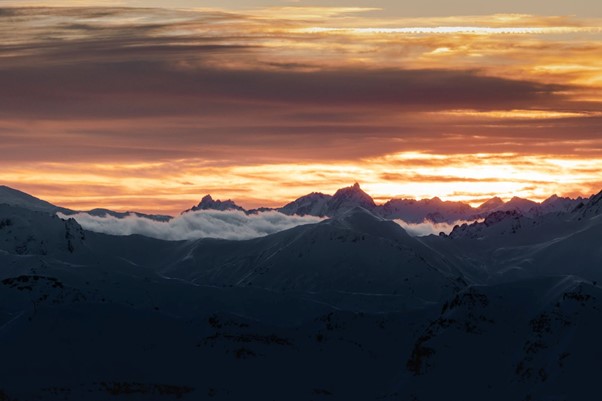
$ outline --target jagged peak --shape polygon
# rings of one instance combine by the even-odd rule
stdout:
[[[184,213],[192,211],[207,210],[220,210],[218,211],[233,210],[244,211],[244,208],[238,206],[235,202],[230,199],[224,201],[220,200],[214,200],[210,194],[206,194],[197,205],[183,212]]]
[[[213,202],[213,199],[211,195],[209,193],[202,198],[200,203],[199,204],[199,205],[207,202]]]
[[[368,194],[360,187],[359,183],[355,182],[352,186],[341,188],[334,193],[334,198],[338,198],[349,195],[356,197],[360,197],[373,202],[372,197]]]

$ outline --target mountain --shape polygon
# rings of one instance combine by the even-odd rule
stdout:
[[[490,213],[483,221],[475,222],[470,224],[466,223],[455,227],[449,235],[450,238],[456,239],[465,238],[478,239],[486,237],[506,235],[513,234],[523,226],[523,222],[526,218],[522,214],[515,210],[499,211]]]
[[[515,211],[520,213],[526,215],[530,213],[532,209],[536,208],[539,204],[536,202],[526,199],[518,197],[514,197],[510,200],[499,207],[492,210],[491,212],[495,212],[502,211],[502,212],[509,211]]]
[[[4,204],[28,209],[29,210],[49,213],[54,214],[59,212],[67,216],[71,216],[80,213],[85,213],[90,215],[99,217],[110,216],[118,218],[124,218],[133,214],[139,217],[159,221],[167,221],[171,219],[171,216],[161,215],[152,215],[135,212],[116,212],[111,210],[99,208],[88,211],[77,211],[57,206],[21,191],[5,186],[0,186],[0,204]]]
[[[584,200],[580,197],[575,199],[553,195],[544,201],[539,205],[535,206],[530,212],[538,215],[542,215],[550,213],[567,213],[573,211]]]
[[[377,207],[373,200],[367,193],[363,191],[357,182],[353,186],[342,188],[336,191],[336,193],[332,196],[319,193],[312,193],[302,197],[286,205],[278,210],[285,214],[291,215],[295,214],[300,215],[312,215],[320,217],[328,216],[333,217],[344,213],[358,206],[367,210],[374,211]]]
[[[575,275],[591,281],[602,281],[602,273],[598,268],[602,263],[602,255],[597,244],[602,236],[602,222],[596,197],[592,197],[587,204],[568,213],[562,212],[548,213],[539,215],[535,213],[525,216],[516,211],[494,212],[482,221],[456,226],[448,236],[422,239],[430,246],[447,256],[451,261],[463,266],[461,270],[465,277],[486,283],[521,279],[546,275]]]
[[[602,213],[602,192],[589,198],[586,202],[582,202],[577,205],[573,212],[576,215],[580,218],[584,218],[586,219],[591,217],[598,216]]]
[[[583,199],[561,198],[557,196],[552,196],[541,204],[527,199],[516,197],[507,202],[498,197],[492,198],[475,208],[463,202],[443,201],[437,197],[419,200],[409,199],[392,199],[381,205],[376,205],[371,197],[356,183],[352,186],[340,189],[333,196],[320,193],[311,193],[292,202],[277,210],[288,215],[311,215],[321,217],[334,217],[354,207],[362,207],[377,215],[391,220],[399,219],[409,223],[418,224],[427,221],[435,223],[454,223],[460,221],[470,221],[484,218],[493,213],[498,212],[515,211],[525,216],[540,215],[551,213],[568,212],[578,205]]]
[[[301,215],[299,216],[310,215],[320,217],[326,216],[329,211],[328,205],[330,200],[331,200],[333,196],[315,192],[308,195],[303,196],[279,209],[280,212],[289,215]]]
[[[199,240],[192,245],[184,260],[175,261],[160,272],[165,276],[206,285],[227,285],[256,287],[277,291],[311,293],[313,297],[327,298],[332,305],[345,304],[345,295],[360,294],[370,294],[384,305],[389,302],[403,308],[422,306],[426,301],[435,302],[451,289],[461,284],[460,275],[444,260],[433,254],[416,239],[409,236],[399,225],[376,216],[363,208],[354,208],[335,218],[316,224],[301,226],[262,238],[234,243],[229,241]]]
[[[360,207],[386,219],[400,219],[412,223],[420,223],[426,220],[437,222],[453,222],[473,218],[476,212],[470,205],[460,202],[443,201],[438,198],[427,200],[395,199],[389,201],[383,205],[376,205],[373,199],[365,192],[361,188],[356,182],[353,186],[341,188],[333,196],[320,193],[312,193],[302,197],[277,210],[288,215],[312,215],[320,217],[334,217],[342,214],[356,207]]]
[[[487,214],[493,211],[500,209],[505,203],[501,198],[497,197],[493,197],[482,204],[477,208],[478,212],[482,214]]]
[[[120,219],[126,218],[131,216],[135,216],[141,218],[162,222],[166,222],[172,219],[174,217],[167,215],[161,215],[147,214],[136,212],[118,212],[107,209],[100,208],[96,208],[88,211],[84,211],[80,212],[73,211],[61,212],[66,216],[72,216],[81,213],[88,214],[92,216],[101,217],[111,216]]]
[[[54,205],[46,201],[37,198],[24,192],[2,185],[0,188],[0,204],[5,204],[13,206],[17,206],[27,208],[31,210],[55,213],[59,211],[65,212],[70,210],[63,208]]]
[[[359,184],[357,182],[352,186],[339,189],[327,203],[327,216],[335,216],[341,214],[358,207],[363,208],[370,211],[376,208],[374,201],[368,194],[361,189]]]
[[[207,210],[213,210],[224,211],[229,210],[246,211],[242,207],[238,206],[234,201],[230,200],[223,201],[219,200],[215,200],[209,195],[204,196],[199,204],[181,213],[185,213],[194,211]]]
[[[421,223],[425,221],[430,221],[436,223],[446,222],[451,223],[460,220],[474,219],[475,211],[470,205],[460,202],[443,201],[437,197],[435,198],[422,200],[404,199],[394,199],[387,202],[379,208],[378,213],[382,216],[389,219],[400,219],[410,223]]]
[[[563,399],[568,400],[591,399],[596,390],[593,381],[602,371],[598,365],[596,352],[600,351],[599,338],[602,333],[602,288],[574,277],[547,277],[487,287],[476,286],[464,289],[442,307],[441,313],[418,335],[411,354],[406,363],[406,375],[398,389],[398,399],[436,400],[441,398],[469,400],[542,400]]]
[[[239,241],[208,239],[169,242],[137,235],[115,236],[85,231],[74,219],[63,219],[51,212],[30,210],[28,197],[24,207],[0,204],[0,356],[0,400],[103,400],[121,398],[143,401],[216,399],[225,401],[245,399],[345,400],[588,400],[596,393],[600,367],[602,320],[602,255],[600,251],[602,194],[594,195],[566,213],[567,201],[554,198],[541,204],[560,211],[523,214],[517,210],[495,211],[475,223],[457,226],[450,235],[411,237],[396,223],[382,216],[382,207],[374,207],[356,187],[337,192],[336,216],[255,239]],[[426,210],[447,210],[446,203],[436,199],[419,203]],[[350,205],[363,202],[371,209]]]
[[[41,256],[65,257],[82,248],[85,237],[85,233],[81,226],[73,219],[63,220],[56,216],[45,212],[32,211],[28,209],[2,204],[0,208],[0,249],[9,254],[19,255],[24,257],[36,255]],[[8,269],[7,265],[1,266]]]
[[[261,208],[246,210],[231,200],[215,200],[209,195],[204,196],[199,204],[181,213],[203,210],[232,210],[241,211],[247,214],[254,214],[276,210],[287,215],[310,215],[320,217],[334,217],[356,207],[362,207],[381,217],[388,219],[397,219],[416,224],[428,221],[436,223],[454,223],[460,221],[469,221],[487,217],[490,213],[502,211],[516,211],[526,216],[539,215],[550,213],[566,213],[580,206],[584,207],[590,200],[562,198],[555,195],[540,204],[529,200],[515,197],[506,203],[496,196],[476,208],[462,202],[443,201],[438,197],[420,200],[406,199],[393,199],[382,205],[376,205],[373,199],[356,183],[352,186],[339,189],[333,196],[316,192],[303,196],[280,208]],[[60,212],[66,215],[74,215],[78,213],[85,213],[99,217],[110,216],[121,219],[131,215],[157,221],[169,221],[173,217],[165,215],[157,215],[134,212],[120,212],[99,208],[88,211],[75,211],[59,207],[12,188],[1,186],[0,191],[0,203],[16,205],[34,210],[53,213]]]

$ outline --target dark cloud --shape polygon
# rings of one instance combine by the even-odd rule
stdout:
[[[221,162],[235,159],[238,164],[273,161],[354,159],[405,150],[452,153],[531,150],[570,152],[576,147],[553,143],[570,135],[578,140],[599,138],[600,117],[572,118],[523,122],[480,118],[447,120],[433,117],[429,113],[449,110],[468,109],[479,111],[525,109],[566,110],[588,108],[595,111],[600,105],[573,102],[564,94],[579,88],[541,83],[533,80],[493,77],[478,69],[405,69],[358,67],[353,64],[321,65],[320,50],[314,50],[314,64],[291,57],[263,58],[271,49],[266,43],[281,36],[305,45],[322,40],[318,36],[310,38],[264,32],[260,28],[267,24],[245,16],[223,13],[195,13],[163,10],[37,8],[4,10],[0,15],[0,34],[14,39],[0,44],[0,145],[4,162],[46,160],[162,160],[178,158],[203,158]]]
[[[214,113],[230,114],[235,105],[238,112],[251,111],[259,106],[268,107],[320,108],[326,106],[334,109],[361,108],[368,110],[428,111],[452,109],[469,109],[484,110],[546,106],[560,100],[561,87],[530,82],[482,76],[472,71],[428,70],[358,70],[345,69],[309,72],[252,70],[234,70],[203,67],[178,69],[165,63],[139,62],[61,64],[9,69],[0,69],[0,106],[4,116],[20,116],[32,118],[120,118],[165,115],[185,115],[201,118]],[[234,51],[224,46],[197,47],[194,52]],[[152,52],[163,51],[152,46]]]

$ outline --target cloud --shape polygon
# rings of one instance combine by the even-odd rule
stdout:
[[[442,232],[446,234],[450,233],[456,225],[461,225],[465,223],[470,224],[475,221],[466,221],[460,220],[453,223],[435,223],[425,220],[424,222],[415,224],[413,223],[408,223],[402,220],[397,219],[393,221],[398,224],[412,236],[417,237],[432,235],[438,235]]]
[[[598,182],[602,140],[600,136],[600,34],[566,35],[409,35],[337,33],[301,33],[297,30],[322,24],[288,17],[288,11],[268,14],[209,11],[77,7],[0,9],[0,19],[0,73],[0,182],[32,191],[59,204],[83,211],[95,207],[171,214],[191,205],[202,192],[241,200],[246,207],[277,206],[313,190],[329,192],[355,181],[363,182],[379,200],[397,196],[427,198],[438,196],[452,200],[480,199],[488,193],[542,199],[552,194],[594,189],[592,182]],[[571,18],[510,15],[405,19],[384,23],[372,14],[364,17],[345,15],[324,21],[324,26],[447,27],[453,26],[516,27],[584,27],[601,22]],[[550,160],[570,158],[588,162],[592,172],[551,165]],[[424,157],[388,158],[401,152],[422,152]],[[537,183],[538,191],[526,190]]]
[[[157,221],[131,214],[124,218],[118,218],[110,215],[96,216],[85,213],[80,213],[72,215],[56,214],[62,219],[74,218],[85,230],[112,235],[123,236],[136,234],[158,239],[171,241],[188,240],[194,240],[204,238],[215,238],[231,240],[243,240],[261,237],[272,234],[301,225],[318,223],[324,219],[312,216],[290,216],[274,211],[263,212],[249,215],[239,211],[224,211],[204,210],[181,214],[167,222]],[[398,219],[393,221],[398,224],[412,236],[417,237],[431,235],[437,235],[442,232],[449,234],[455,226],[474,222],[460,220],[453,223],[435,223],[427,221],[415,224]]]
[[[301,225],[316,223],[323,219],[311,216],[289,216],[278,212],[272,211],[248,215],[238,211],[195,211],[178,216],[167,222],[161,222],[139,217],[132,214],[122,219],[111,216],[98,217],[83,213],[68,216],[58,213],[60,218],[73,218],[85,229],[90,231],[114,235],[128,235],[137,234],[164,240],[191,240],[203,238],[216,238],[234,240],[242,240],[261,237]]]

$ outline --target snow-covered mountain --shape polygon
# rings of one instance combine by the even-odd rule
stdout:
[[[522,214],[527,214],[534,208],[538,206],[538,203],[530,200],[518,197],[513,197],[513,198],[499,207],[490,211],[488,213],[502,211],[500,212],[510,211],[514,211],[518,212]]]
[[[357,182],[353,186],[341,188],[332,196],[319,193],[312,193],[302,197],[290,203],[279,209],[283,213],[291,215],[295,214],[300,215],[312,215],[320,217],[326,216],[331,217],[343,214],[352,208],[360,207],[373,212],[377,207],[373,200],[367,193],[363,191]]]
[[[502,207],[505,203],[501,198],[497,197],[494,197],[490,199],[481,204],[477,209],[480,214],[485,214],[485,215],[494,211]]]
[[[397,391],[398,399],[437,400],[445,393],[445,399],[480,400],[594,400],[597,396],[593,383],[602,371],[598,363],[599,339],[602,334],[602,289],[589,282],[570,277],[547,277],[488,287],[471,287],[463,290],[442,307],[442,311],[418,336],[406,365],[407,370]]]
[[[375,298],[384,305],[390,303],[398,308],[418,307],[430,302],[437,302],[447,294],[462,285],[461,277],[452,266],[432,252],[416,239],[409,236],[399,225],[375,216],[365,209],[355,208],[336,218],[312,225],[301,226],[266,237],[235,243],[227,241],[201,240],[189,245],[183,260],[174,261],[160,270],[162,275],[204,285],[256,286],[273,291],[311,293],[313,297],[328,298],[331,305],[345,304],[348,295],[361,294]]]
[[[370,211],[376,215],[390,220],[399,219],[409,223],[415,224],[427,221],[435,223],[454,223],[460,221],[472,221],[484,218],[495,212],[515,211],[525,216],[542,215],[549,213],[568,212],[581,205],[583,206],[590,200],[565,198],[554,195],[541,203],[516,197],[507,202],[497,197],[492,198],[475,208],[464,202],[443,201],[439,198],[417,200],[413,199],[393,199],[381,205],[377,205],[372,198],[356,182],[353,186],[339,189],[333,196],[317,192],[303,196],[284,206],[276,209],[263,207],[248,210],[238,205],[232,200],[214,200],[211,195],[204,196],[198,204],[182,212],[183,213],[205,210],[215,210],[219,211],[234,210],[250,214],[272,211],[277,211],[287,215],[326,217],[334,217],[356,207],[360,207]],[[118,212],[102,208],[85,211],[76,211],[56,206],[17,190],[0,185],[0,204],[7,204],[28,208],[32,210],[54,212],[58,211],[66,215],[74,215],[81,212],[97,217],[110,216],[121,219],[132,215],[142,218],[158,221],[169,221],[173,216],[148,214],[132,211]]]
[[[118,212],[102,208],[98,208],[87,211],[76,211],[66,208],[54,205],[49,202],[40,199],[21,191],[5,186],[0,186],[0,205],[5,204],[5,205],[16,206],[30,210],[51,213],[55,213],[59,212],[65,215],[74,215],[80,213],[86,213],[90,215],[99,217],[110,216],[118,218],[124,218],[133,215],[143,218],[158,221],[167,221],[173,217],[162,215],[152,215],[136,212]]]
[[[39,210],[38,203],[25,196],[23,207],[0,203],[0,400],[198,400],[283,399],[296,401],[321,400],[590,400],[598,391],[602,296],[602,193],[575,203],[555,197],[523,213],[517,209],[499,210],[500,202],[490,202],[491,212],[478,222],[457,226],[449,235],[412,237],[383,214],[355,185],[330,196],[316,194],[295,205],[300,210],[334,213],[332,218],[253,239],[240,241],[209,239],[165,241],[137,235],[115,236],[86,231],[74,220],[57,218],[55,209]],[[470,209],[438,200],[397,203],[405,215],[419,220],[426,210],[445,210],[452,217]]]
[[[52,213],[69,211],[68,209],[62,208],[23,192],[0,184],[0,204],[23,207],[31,210],[48,212]]]
[[[443,201],[437,198],[423,200],[405,199],[393,199],[382,205],[376,205],[373,199],[361,189],[360,184],[356,183],[352,186],[340,189],[333,196],[320,193],[312,193],[302,197],[286,205],[278,210],[285,214],[312,215],[322,217],[335,217],[355,207],[360,207],[370,211],[374,214],[390,220],[400,219],[410,223],[420,223],[426,220],[437,223],[446,222],[454,222],[461,220],[474,219],[479,213],[469,205],[461,202]]]
[[[398,219],[415,224],[427,221],[435,223],[454,223],[460,221],[472,221],[484,218],[493,213],[498,212],[515,211],[525,216],[542,215],[549,213],[568,212],[579,205],[584,199],[561,198],[555,195],[540,203],[517,197],[505,202],[499,197],[492,198],[475,208],[468,204],[463,202],[443,201],[439,198],[417,200],[413,199],[392,199],[381,205],[376,205],[371,197],[360,188],[357,183],[350,187],[340,189],[333,196],[320,193],[312,193],[302,197],[277,210],[289,215],[310,215],[322,217],[333,217],[354,207],[362,207],[377,215],[391,220]]]
[[[574,199],[566,197],[561,197],[554,195],[544,201],[539,205],[535,206],[530,212],[537,215],[544,215],[550,213],[556,213],[561,212],[565,213],[573,211],[576,207],[585,200],[581,197]]]
[[[316,192],[308,194],[284,206],[278,210],[283,213],[289,215],[311,215],[319,217],[327,216],[329,211],[328,204],[332,197],[332,196]]]
[[[582,218],[585,219],[592,217],[599,216],[602,212],[602,191],[587,200],[578,204],[573,211],[573,215],[580,219]]]
[[[461,220],[465,220],[474,219],[477,213],[470,205],[460,202],[442,201],[440,198],[436,197],[432,199],[417,200],[409,199],[394,199],[389,201],[380,207],[378,213],[382,216],[389,219],[400,219],[410,223],[420,223],[424,221],[430,221],[436,223],[440,223],[447,222],[452,223]]]
[[[118,212],[107,209],[100,208],[96,208],[91,210],[82,212],[70,211],[62,212],[64,215],[71,216],[83,213],[98,217],[104,217],[109,216],[114,217],[118,219],[123,219],[131,216],[135,216],[141,218],[157,221],[164,222],[171,220],[173,217],[168,215],[164,215],[148,214],[130,211],[124,212]]]

